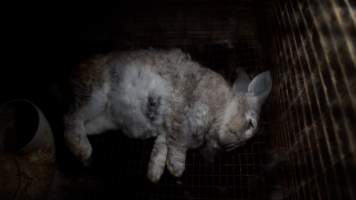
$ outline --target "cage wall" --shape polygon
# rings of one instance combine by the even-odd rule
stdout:
[[[356,30],[356,6],[355,1],[347,0],[329,0],[297,1],[290,0],[286,1],[274,1],[272,7],[273,19],[271,44],[274,85],[272,97],[273,116],[271,122],[271,132],[269,146],[271,150],[271,158],[269,168],[265,173],[265,183],[270,185],[270,194],[278,199],[355,199],[356,177],[356,123]],[[258,199],[263,199],[263,196],[256,195]]]

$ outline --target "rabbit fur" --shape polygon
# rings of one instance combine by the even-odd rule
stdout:
[[[64,134],[66,143],[70,150],[80,161],[85,162],[90,159],[93,149],[88,139],[88,135],[100,134],[106,131],[120,129],[127,137],[142,139],[156,137],[148,166],[147,177],[153,182],[158,182],[166,167],[173,176],[180,177],[184,171],[187,150],[199,148],[208,160],[212,158],[219,149],[231,150],[241,145],[255,134],[258,127],[259,114],[263,103],[271,91],[272,81],[269,71],[257,75],[252,81],[244,71],[240,70],[235,83],[231,86],[222,76],[192,60],[190,56],[178,49],[166,50],[160,50],[148,49],[109,54],[95,57],[79,65],[75,70],[70,82],[73,94],[69,109],[64,118],[65,129]]]

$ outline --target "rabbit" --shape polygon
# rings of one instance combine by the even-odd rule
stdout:
[[[114,52],[92,58],[78,66],[70,80],[73,98],[70,102],[70,106],[64,117],[64,138],[69,149],[81,162],[86,163],[90,159],[93,149],[87,136],[103,133],[110,130],[119,130],[128,137],[141,139],[154,138],[154,144],[148,165],[147,178],[154,183],[158,182],[166,167],[171,174],[176,177],[181,177],[185,169],[186,152],[190,149],[199,149],[206,158],[211,160],[218,151],[223,150],[230,151],[241,145],[253,136],[258,128],[259,115],[261,108],[272,88],[272,79],[269,71],[263,72],[251,80],[242,69],[232,87],[221,75],[192,60],[189,55],[178,49],[163,50],[149,49],[123,52]]]

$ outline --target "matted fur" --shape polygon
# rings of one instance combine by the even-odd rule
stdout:
[[[200,148],[207,158],[212,158],[217,150],[221,148],[229,150],[235,148],[253,136],[257,128],[260,108],[271,89],[271,81],[270,74],[266,72],[256,77],[250,84],[250,80],[245,72],[240,72],[240,77],[236,82],[234,87],[230,86],[222,76],[205,67],[191,60],[190,56],[177,49],[169,50],[158,50],[151,49],[144,50],[116,53],[96,57],[82,64],[78,67],[71,80],[74,98],[68,111],[64,118],[66,141],[70,149],[81,161],[86,162],[90,157],[93,150],[86,135],[99,134],[111,129],[120,129],[128,137],[144,139],[154,137],[156,138],[148,168],[148,178],[153,182],[158,182],[166,166],[172,175],[179,177],[184,172],[187,149]]]

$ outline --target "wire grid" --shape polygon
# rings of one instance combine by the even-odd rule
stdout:
[[[261,138],[256,138],[244,147],[218,157],[214,163],[209,163],[203,160],[199,153],[193,151],[188,153],[186,170],[182,178],[179,179],[172,177],[166,170],[159,184],[153,184],[149,182],[146,177],[147,164],[152,146],[152,142],[132,140],[115,133],[104,137],[92,139],[93,143],[96,147],[96,154],[93,155],[93,164],[90,170],[90,176],[95,177],[97,187],[93,190],[82,193],[82,199],[89,199],[108,198],[119,199],[126,197],[133,199],[204,199],[249,199],[250,194],[249,187],[250,180],[255,179],[258,173],[260,161],[259,157],[264,156],[260,152],[264,145]],[[115,143],[109,142],[113,140],[117,141]]]
[[[355,1],[343,0],[330,0],[296,1],[290,0],[288,1],[277,1],[274,5],[274,15],[273,62],[275,66],[273,71],[274,83],[273,96],[274,114],[271,130],[273,130],[271,146],[281,162],[275,166],[279,170],[275,179],[279,179],[279,199],[356,199],[355,189],[356,173],[356,86],[356,45],[356,6]]]

